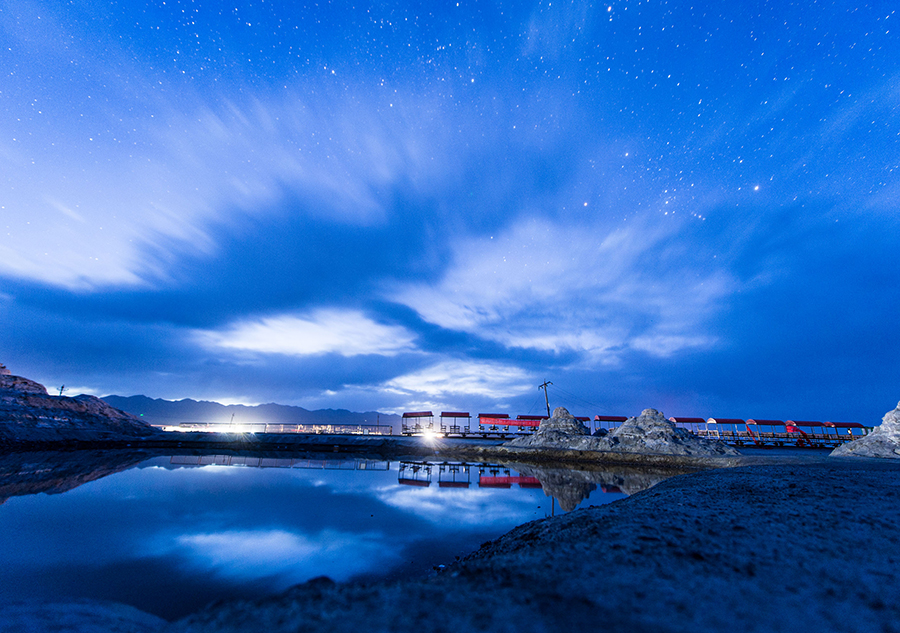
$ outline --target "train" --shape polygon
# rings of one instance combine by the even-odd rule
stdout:
[[[735,446],[830,448],[864,437],[873,429],[856,422],[830,422],[787,420],[678,417],[668,418],[676,427],[685,429],[700,437],[720,440]],[[474,417],[468,412],[442,412],[436,419],[433,411],[403,412],[401,426],[401,434],[407,436],[477,437],[502,439],[534,433],[547,416],[533,415],[519,415],[514,418],[504,413],[480,413]],[[596,415],[592,418],[575,416],[593,433],[601,429],[611,432],[627,420],[627,416],[607,415]]]

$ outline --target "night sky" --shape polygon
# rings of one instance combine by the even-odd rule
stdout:
[[[429,409],[539,413],[545,404],[537,385],[551,379],[550,406],[567,405],[575,414],[633,414],[652,406],[669,415],[846,420],[873,424],[900,399],[900,216],[900,15],[895,2],[720,1],[304,3],[279,1],[49,2],[16,0],[0,3],[0,358],[14,373],[78,392],[389,411]]]

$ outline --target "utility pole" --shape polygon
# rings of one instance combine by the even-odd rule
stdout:
[[[64,392],[66,389],[65,385],[62,385],[59,389],[59,396],[62,396]]]
[[[547,393],[547,386],[554,384],[550,381],[546,381],[537,388],[539,389],[544,389],[546,407],[547,409],[548,419],[551,415],[549,404],[549,401]]]

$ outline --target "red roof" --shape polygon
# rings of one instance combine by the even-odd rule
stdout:
[[[479,413],[478,416],[480,418],[491,418],[506,419],[510,418],[508,414],[494,413]]]
[[[545,416],[535,415],[518,415],[516,419],[519,420],[536,420],[541,421],[539,420],[545,419]]]
[[[762,425],[783,426],[785,422],[778,420],[765,420],[761,419],[759,420],[751,419],[746,420],[746,424]]]
[[[422,487],[429,487],[431,482],[426,480],[416,480],[412,479],[398,478],[398,483],[402,485],[408,485]]]
[[[405,418],[432,417],[433,417],[433,413],[430,411],[425,411],[423,412],[407,412],[403,413],[402,417]]]
[[[628,418],[625,416],[611,416],[595,415],[594,421],[615,421],[622,422],[627,421]]]
[[[828,427],[837,428],[865,428],[862,424],[853,422],[825,422],[824,426]]]
[[[706,421],[709,423],[726,424],[745,424],[745,421],[742,419],[720,418],[710,418]]]
[[[822,422],[814,421],[803,421],[787,420],[786,424],[797,426],[816,427],[820,427],[824,426]]]
[[[673,422],[682,423],[698,423],[705,424],[706,420],[702,418],[692,417],[670,417],[669,420]]]
[[[442,412],[440,417],[457,418],[469,418],[470,414],[467,412]]]

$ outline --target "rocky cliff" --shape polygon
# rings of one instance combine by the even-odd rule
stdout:
[[[74,397],[60,396],[50,396],[43,385],[23,377],[11,375],[0,375],[0,444],[65,442],[70,441],[113,441],[152,435],[156,430],[136,417],[110,406],[96,396],[82,395]]]

